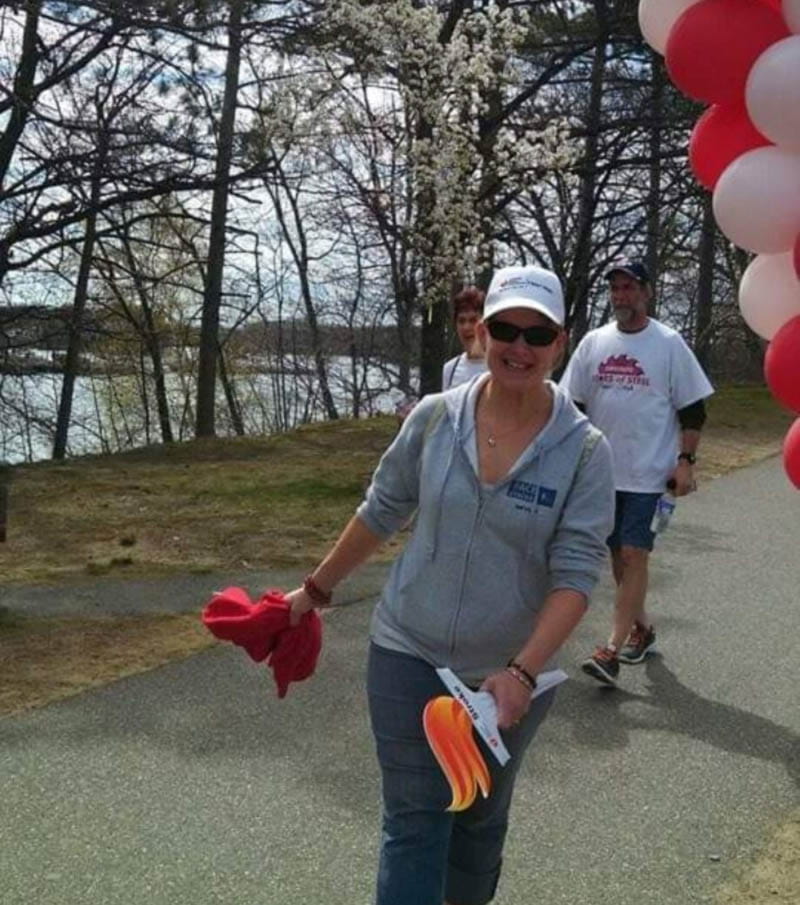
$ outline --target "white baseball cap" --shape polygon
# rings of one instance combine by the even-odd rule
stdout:
[[[488,320],[500,312],[514,308],[524,308],[539,312],[560,326],[564,326],[565,314],[562,286],[557,276],[552,272],[536,266],[515,266],[499,269],[493,276],[488,289],[483,312],[483,319]]]

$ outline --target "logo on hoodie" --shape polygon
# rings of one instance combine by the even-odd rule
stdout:
[[[507,493],[508,497],[533,504],[537,504],[549,508],[553,508],[558,492],[554,489],[531,483],[518,480],[513,480],[510,484]]]
[[[638,360],[624,353],[610,356],[599,365],[593,381],[607,387],[614,386],[626,389],[632,389],[637,386],[650,386],[650,381]]]

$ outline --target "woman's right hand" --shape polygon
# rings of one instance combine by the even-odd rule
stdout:
[[[302,616],[314,607],[313,601],[302,586],[284,595],[290,606],[290,625],[294,626],[298,625]]]
[[[498,713],[498,728],[503,729],[510,729],[516,726],[527,713],[530,707],[532,690],[527,688],[507,670],[502,670],[489,675],[481,686],[481,691],[489,691],[495,699]]]

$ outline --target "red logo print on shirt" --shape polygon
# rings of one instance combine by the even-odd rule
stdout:
[[[624,353],[610,356],[598,366],[597,372],[594,376],[593,380],[605,386],[614,386],[626,389],[632,389],[637,386],[649,386],[650,382],[638,360]]]

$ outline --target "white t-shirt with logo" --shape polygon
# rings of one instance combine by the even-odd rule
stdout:
[[[445,362],[442,372],[442,389],[446,390],[470,381],[476,375],[484,373],[487,369],[485,358],[470,359],[465,352]]]
[[[676,411],[713,394],[713,388],[694,355],[678,332],[652,319],[643,330],[633,333],[620,331],[615,322],[590,332],[579,343],[560,382],[570,393],[575,401],[583,404],[590,419],[608,438],[613,452],[616,490],[651,493],[663,492],[667,479],[675,468],[680,440],[680,427]]]

